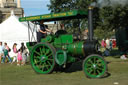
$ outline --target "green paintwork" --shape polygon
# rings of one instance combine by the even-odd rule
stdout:
[[[47,43],[38,43],[40,44],[36,44],[32,50],[30,57],[31,64],[33,68],[36,72],[44,74],[51,73],[53,71],[55,64],[55,60],[54,59],[56,51],[55,50],[52,45],[51,45]]]
[[[70,19],[74,18],[78,18],[82,16],[87,16],[88,12],[87,11],[77,10],[72,10],[70,11],[57,13],[53,13],[41,15],[34,16],[24,17],[19,18],[20,23],[21,22],[26,21],[36,21],[40,20],[47,21],[62,20],[65,18]]]
[[[62,65],[65,63],[66,63],[67,59],[67,53],[66,52],[62,50],[58,50],[56,53],[55,59],[57,64]]]
[[[26,45],[30,52],[31,52],[32,48],[36,43],[37,42],[31,42],[31,45],[30,42],[27,42]]]
[[[62,48],[64,46],[62,45],[69,44],[73,43],[73,36],[70,34],[65,34],[63,35],[58,36],[60,37],[55,38],[54,42],[53,42],[55,47],[60,48]]]
[[[84,55],[84,51],[83,48],[84,50],[83,46],[84,42],[82,41],[78,41],[80,42],[76,42],[69,45],[67,45],[67,49],[69,53],[73,53],[73,55]]]
[[[51,43],[53,40],[55,36],[53,35],[49,35],[47,36],[45,37],[47,38],[43,38],[42,37],[41,42],[46,42]]]
[[[69,44],[73,43],[73,35],[69,34],[64,34],[66,35],[62,35],[60,36],[61,40],[61,43],[64,44]]]
[[[91,56],[87,57],[83,63],[83,69],[86,75],[87,76],[91,78],[96,78],[103,77],[103,76],[106,72],[107,68],[106,63],[102,57],[98,55],[89,55]]]
[[[66,63],[72,63],[76,62],[76,58],[72,56],[71,57],[68,53],[67,56],[68,54]]]

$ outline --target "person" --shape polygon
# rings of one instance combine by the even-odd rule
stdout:
[[[87,39],[88,35],[88,29],[85,29],[82,33],[82,39],[85,39],[83,40]]]
[[[12,61],[9,55],[10,48],[8,46],[6,42],[4,44],[4,56],[2,62],[3,63],[5,63],[5,58],[8,57],[9,61],[10,64]]]
[[[1,62],[2,56],[4,55],[4,51],[3,53],[4,47],[2,46],[2,42],[0,42],[0,64]]]
[[[20,47],[22,54],[22,64],[24,65],[26,63],[27,59],[27,52],[28,54],[27,49],[24,44],[25,43],[21,43],[21,47]]]
[[[18,51],[17,57],[18,63],[17,61],[17,66],[23,65],[22,58],[22,50],[20,48]]]
[[[17,46],[16,48],[17,44],[15,42],[13,45],[13,52],[14,54],[12,64],[17,60]]]
[[[46,24],[45,26],[43,21],[40,21],[40,29],[37,29],[37,42],[40,42],[41,40],[41,38],[45,38],[45,37],[47,33],[47,32],[51,32],[51,30],[49,30],[47,25]]]
[[[110,56],[110,53],[108,48],[106,48],[103,54],[103,56]]]
[[[104,43],[105,45],[104,39],[102,39],[101,44],[101,45],[104,49]]]
[[[112,51],[112,40],[110,40],[110,51]]]
[[[113,39],[112,44],[113,44],[113,48],[117,47],[116,46],[116,41],[117,40]]]
[[[106,48],[106,41],[104,39],[104,48]]]
[[[107,37],[106,42],[106,48],[109,49],[110,49],[110,41]]]

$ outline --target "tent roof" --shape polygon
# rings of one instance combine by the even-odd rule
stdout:
[[[20,22],[19,21],[17,16],[16,18],[16,16],[11,14],[11,16],[6,20],[2,23],[0,25],[0,30],[1,28],[0,35],[0,41],[28,41],[28,31],[27,26],[24,26],[26,25]]]
[[[34,16],[24,17],[19,18],[20,23],[21,22],[26,21],[41,21],[39,20],[48,21],[54,21],[61,20],[72,19],[83,18],[87,16],[88,12],[87,11],[77,10],[72,10],[70,11],[57,13],[53,13],[41,15]]]

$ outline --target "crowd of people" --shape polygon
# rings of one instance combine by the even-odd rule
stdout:
[[[101,44],[101,45],[104,50],[102,51],[104,51],[104,55],[109,56],[110,55],[110,51],[114,48],[116,47],[116,40],[115,39],[111,39],[107,38],[106,40],[104,39],[102,39]]]
[[[28,53],[27,49],[24,44],[25,43],[21,43],[21,45],[20,49],[17,49],[17,43],[14,43],[12,49],[14,55],[12,56],[12,60],[11,58],[9,54],[9,53],[11,50],[9,46],[8,46],[6,42],[5,41],[4,46],[2,42],[0,42],[0,63],[5,63],[5,60],[8,59],[7,61],[12,64],[15,62],[17,62],[18,67],[20,65],[25,65],[27,58],[27,53]]]

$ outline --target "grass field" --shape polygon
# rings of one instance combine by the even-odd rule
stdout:
[[[116,84],[121,85],[128,85],[128,60],[122,60],[118,58],[108,57],[104,58],[109,62],[108,66],[108,70],[110,74],[110,75],[104,78],[100,79],[92,79],[86,78],[82,70],[80,64],[79,66],[79,62],[72,65],[70,69],[68,69],[68,72],[53,72],[52,74],[48,74],[44,75],[35,73],[33,69],[32,70],[31,65],[20,66],[16,66],[16,64],[0,64],[0,85],[112,85]]]

